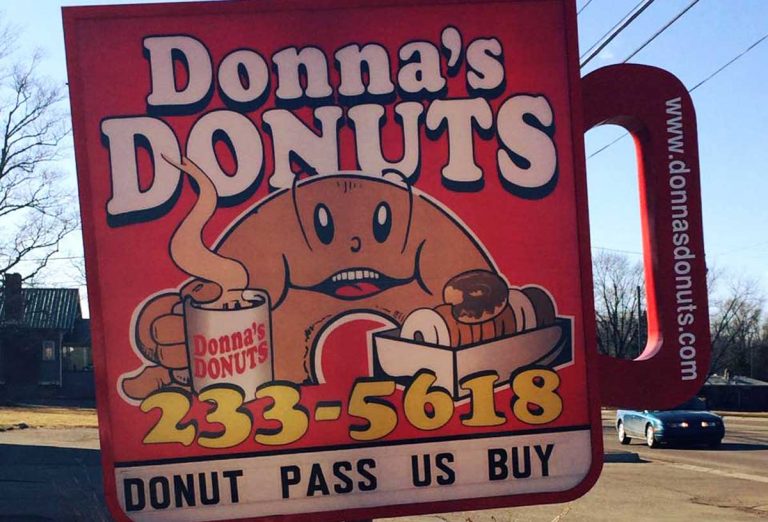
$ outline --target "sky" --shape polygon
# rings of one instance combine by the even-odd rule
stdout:
[[[766,66],[768,62],[768,41],[764,41],[691,93],[697,116],[705,245],[708,268],[716,267],[734,276],[756,280],[765,295],[768,290],[768,222],[766,153],[768,120],[768,96]],[[672,72],[690,89],[768,33],[768,2],[761,0],[701,0],[674,24],[634,57],[630,62],[657,66]],[[640,258],[641,242],[634,147],[630,139],[625,138],[587,161],[588,189],[593,253],[597,248],[627,251],[629,256]],[[583,70],[585,74],[598,67],[621,62],[668,21],[690,4],[690,0],[657,0]],[[636,1],[593,0],[578,16],[582,54],[635,5]],[[593,129],[587,135],[586,147],[588,156],[624,133],[616,127]],[[587,0],[579,0],[578,7],[584,6]]]
[[[766,166],[768,143],[768,71],[768,43],[767,39],[691,93],[697,113],[705,244],[708,267],[724,271],[726,275],[754,281],[768,296],[768,173]],[[657,66],[672,72],[690,89],[768,33],[768,0],[700,0],[680,19],[634,57],[630,62]],[[625,255],[638,262],[641,258],[640,219],[634,146],[626,137],[587,160],[590,225],[593,254],[606,251]],[[44,52],[41,72],[56,81],[66,82],[66,68],[60,7],[64,5],[88,5],[125,2],[46,0],[25,1],[0,0],[0,15],[21,31],[17,56],[29,55],[37,48]],[[657,0],[581,71],[583,75],[597,68],[623,61],[656,31],[690,4],[692,0]],[[577,0],[580,52],[583,53],[638,4],[637,0]],[[71,264],[82,254],[81,238],[76,232],[66,241],[47,279],[53,284],[75,286],[79,283]],[[606,126],[588,131],[586,141],[587,157],[625,133],[617,127]],[[75,163],[70,148],[58,166],[67,172],[68,183],[75,187]]]

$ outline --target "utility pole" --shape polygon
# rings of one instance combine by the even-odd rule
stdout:
[[[641,344],[641,332],[642,314],[641,291],[641,286],[637,285],[636,289],[637,295],[637,305],[638,331],[637,336],[638,348],[639,350],[638,355],[642,352],[644,348]]]

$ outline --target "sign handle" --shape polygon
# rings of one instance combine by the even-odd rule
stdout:
[[[710,360],[710,340],[706,280],[706,268],[703,242],[699,169],[695,114],[691,98],[682,82],[667,71],[645,65],[621,64],[596,70],[582,79],[585,130],[608,123],[622,126],[633,136],[637,153],[647,305],[648,343],[637,359],[631,361],[598,355],[602,403],[606,405],[636,409],[663,409],[677,406],[698,392],[708,375]]]

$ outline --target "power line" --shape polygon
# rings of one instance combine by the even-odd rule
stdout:
[[[82,256],[71,256],[53,257],[47,260],[49,261],[70,260],[79,260],[84,258],[84,256],[80,255]],[[29,261],[42,261],[42,259],[32,260],[34,259],[29,259]]]
[[[21,262],[33,262],[50,261],[73,260],[79,260],[84,258],[84,256],[70,256],[52,257],[47,259],[43,258],[23,258]]]
[[[59,287],[67,286],[65,287],[79,287],[77,288],[87,287],[87,283],[80,281],[74,281],[50,280],[52,281],[45,282],[41,285],[36,285],[35,287],[39,288],[52,287],[50,286],[44,286],[47,285],[56,285]],[[83,297],[87,297],[87,294],[84,294]]]
[[[596,151],[590,154],[587,158],[587,160],[588,160],[600,153],[614,144],[622,139],[627,137],[630,133],[626,132],[625,133],[621,135],[617,138],[607,144]]]
[[[615,25],[579,58],[581,59],[580,68],[584,67],[595,57],[614,39],[625,29],[646,9],[655,1],[653,0],[641,0],[627,15]]]
[[[581,14],[581,12],[594,0],[587,0],[585,4],[577,11],[577,15]]]
[[[626,58],[622,62],[623,64],[627,62],[646,47],[648,45],[671,26],[685,14],[695,5],[700,1],[698,0],[694,0],[673,18],[658,30]]]
[[[658,30],[620,63],[626,63],[652,42],[660,35],[670,27],[685,14],[695,5],[700,1],[698,0],[693,0],[690,4],[681,11],[674,17]],[[625,133],[620,136],[598,150],[588,156],[589,159],[598,154],[620,140],[626,137],[629,133]]]
[[[715,254],[717,256],[722,256],[746,250],[750,250],[756,248],[764,246],[768,246],[768,241],[763,241],[756,243],[745,246],[739,247],[722,252]]]
[[[747,54],[768,38],[768,33],[767,33],[761,37],[744,50],[723,65],[701,81],[686,91],[691,93],[695,90],[715,77],[720,73],[739,59]],[[601,148],[587,156],[588,160],[610,147],[615,143],[629,135],[629,133],[625,133]]]
[[[745,55],[753,49],[767,38],[768,38],[768,34],[766,34],[760,38],[747,48],[714,72],[687,91],[692,92],[699,87],[708,81],[713,78],[722,71],[733,63]]]
[[[595,246],[591,246],[591,250],[597,250],[609,252],[628,254],[635,255],[643,255],[642,252],[626,250],[610,248],[606,247]]]

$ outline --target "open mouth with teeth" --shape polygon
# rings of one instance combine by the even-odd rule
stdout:
[[[344,270],[337,272],[330,277],[315,286],[306,289],[323,293],[338,298],[348,300],[362,299],[396,286],[402,285],[410,282],[412,278],[406,279],[396,279],[367,268],[360,267]]]

